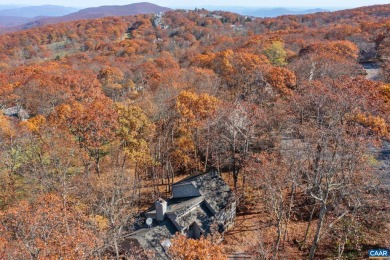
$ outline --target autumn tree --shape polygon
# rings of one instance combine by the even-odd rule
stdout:
[[[96,232],[101,242],[96,250],[100,257],[111,257],[114,255],[116,259],[120,259],[123,252],[121,245],[125,235],[130,231],[135,223],[137,215],[140,214],[139,202],[142,198],[138,195],[139,180],[135,178],[130,170],[122,167],[117,161],[120,160],[118,150],[112,150],[112,161],[107,164],[108,171],[100,176],[95,175],[91,175],[87,177],[79,176],[73,182],[78,183],[77,188],[76,195],[83,197],[83,201],[88,208],[90,213],[91,222],[96,226]]]
[[[228,169],[232,174],[234,182],[234,187],[237,191],[239,174],[244,167],[251,152],[251,150],[258,137],[262,136],[261,131],[265,129],[265,125],[261,124],[266,122],[264,112],[261,108],[249,103],[238,101],[230,105],[226,104],[225,106],[218,109],[212,123],[210,141],[211,153],[214,155],[213,160],[213,165],[219,169]]]
[[[120,143],[120,147],[124,152],[122,161],[120,163],[123,168],[128,160],[133,163],[132,167],[134,169],[139,190],[141,189],[141,172],[146,170],[148,166],[153,165],[153,160],[150,149],[150,143],[155,131],[155,127],[140,107],[128,105],[127,107],[117,103],[116,108],[118,116],[118,126],[116,134]]]
[[[39,197],[36,202],[21,201],[19,205],[10,208],[4,212],[0,213],[0,220],[1,224],[0,233],[0,241],[5,242],[0,244],[0,256],[4,259],[22,258],[41,259],[64,257],[76,258],[93,257],[95,248],[99,246],[100,242],[96,237],[87,217],[84,212],[77,209],[74,202],[70,202],[63,204],[61,199],[55,195],[50,194]]]
[[[14,201],[16,194],[16,188],[17,170],[20,165],[22,154],[23,147],[21,142],[15,138],[16,132],[15,128],[7,117],[0,113],[0,142],[1,146],[0,153],[3,159],[0,163],[0,178],[2,183],[0,191],[0,208],[5,206]]]
[[[302,81],[307,80],[311,81],[329,77],[330,78],[341,78],[345,76],[357,76],[359,70],[356,61],[358,54],[358,49],[356,45],[348,41],[332,41],[328,42],[314,43],[301,49],[298,58],[288,66],[296,72],[298,81]]]
[[[274,41],[264,50],[264,54],[265,54],[272,65],[277,66],[283,66],[287,64],[286,59],[287,55],[283,42],[278,41]]]
[[[292,208],[294,201],[294,195],[297,184],[292,172],[293,167],[293,163],[288,162],[282,155],[275,152],[271,153],[264,152],[259,154],[254,155],[245,166],[250,184],[248,185],[259,193],[255,195],[261,202],[262,201],[266,211],[271,215],[277,229],[275,241],[273,248],[275,258],[277,258],[279,253],[280,247],[282,243],[286,242],[288,227],[291,215]],[[286,192],[291,186],[291,197],[286,196]]]
[[[117,114],[111,101],[106,98],[102,98],[99,100],[95,100],[90,103],[84,104],[75,102],[71,105],[62,105],[56,108],[56,111],[51,116],[51,120],[60,127],[64,127],[77,138],[81,148],[86,150],[94,163],[95,171],[99,176],[100,172],[100,162],[102,157],[107,154],[107,145],[114,140],[117,127]],[[88,170],[89,162],[86,162],[86,170]]]
[[[244,49],[237,51],[233,51],[231,48],[217,53],[210,53],[200,54],[194,57],[192,64],[205,68],[213,69],[216,74],[220,76],[227,88],[235,94],[248,92],[250,89],[255,87],[258,82],[262,80],[261,71],[263,67],[267,66],[269,63],[268,59],[262,54],[258,55],[258,54],[251,53]]]
[[[177,98],[176,107],[181,117],[179,120],[178,129],[178,137],[176,140],[176,150],[173,155],[176,161],[183,162],[183,167],[196,167],[193,160],[196,159],[200,163],[200,143],[201,129],[206,121],[213,115],[219,103],[218,99],[207,94],[202,94],[198,95],[189,91],[182,91]],[[208,145],[209,147],[209,139],[206,143],[205,165],[207,165],[207,161],[209,156]],[[205,131],[209,131],[208,127]],[[196,168],[200,168],[199,164]]]
[[[292,91],[296,85],[297,84],[295,75],[293,72],[286,68],[278,67],[272,67],[272,68],[268,70],[265,76],[266,81],[274,88],[280,93],[284,95],[291,95]]]
[[[199,240],[188,238],[184,235],[178,233],[172,241],[171,240],[172,245],[169,249],[169,255],[174,259],[198,260],[215,259],[227,259],[227,256],[224,254],[222,246],[217,244],[212,243],[208,238],[201,237]]]
[[[113,67],[108,67],[100,70],[97,77],[102,85],[104,93],[109,97],[116,101],[126,96],[126,95],[130,90],[134,83],[130,80],[125,80],[125,76],[123,72],[119,68]]]
[[[307,162],[300,164],[300,170],[305,186],[305,191],[311,199],[315,201],[314,207],[319,207],[319,217],[310,249],[309,259],[313,259],[319,243],[324,234],[324,230],[328,232],[326,225],[333,226],[328,218],[331,210],[340,207],[344,209],[334,221],[337,222],[349,213],[348,208],[342,207],[342,203],[349,200],[358,203],[356,196],[360,195],[356,187],[363,187],[365,176],[371,171],[365,156],[367,145],[361,141],[366,132],[360,127],[352,123],[348,123],[349,113],[364,108],[364,100],[350,92],[357,91],[358,87],[347,91],[340,82],[337,86],[330,83],[324,84],[317,82],[301,89],[301,94],[293,103],[294,115],[300,115],[295,119],[297,124],[295,130],[301,141],[299,152],[301,159]],[[353,204],[353,208],[360,204]]]

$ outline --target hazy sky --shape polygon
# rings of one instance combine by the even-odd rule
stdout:
[[[151,2],[159,5],[171,7],[185,6],[189,7],[210,6],[247,6],[270,7],[353,7],[377,4],[388,4],[390,0],[295,0],[293,1],[281,0],[216,0],[212,1],[208,0],[180,0],[140,0],[136,1],[132,0],[85,0],[79,1],[81,0],[0,0],[0,4],[42,5],[46,4],[82,7],[90,6],[113,5],[124,5],[139,2]]]

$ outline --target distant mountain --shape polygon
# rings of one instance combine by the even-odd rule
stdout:
[[[304,9],[296,8],[292,9],[282,8],[269,8],[247,7],[241,7],[239,6],[235,7],[209,6],[205,6],[206,9],[211,10],[219,10],[233,12],[242,15],[258,17],[275,17],[285,15],[300,15],[321,12],[327,12],[330,10],[320,9]]]
[[[318,9],[298,10],[291,10],[283,8],[275,8],[271,9],[255,9],[253,10],[249,9],[243,10],[241,14],[244,15],[259,17],[276,17],[284,15],[299,15],[315,13],[322,12],[328,12],[328,10],[322,9]]]
[[[0,10],[10,9],[21,8],[19,7],[24,7],[27,5],[11,5],[13,4],[1,5],[0,3]]]
[[[74,21],[88,19],[92,19],[101,18],[109,16],[126,16],[140,14],[150,14],[168,11],[172,9],[164,7],[149,3],[143,2],[121,6],[104,6],[92,8],[86,8],[74,13],[59,17],[50,17],[34,20],[24,25],[23,25],[21,29],[26,29],[47,24],[53,24],[63,22]]]
[[[0,16],[0,27],[11,27],[20,25],[28,23],[31,19],[30,18],[13,16]]]
[[[21,17],[32,18],[42,16],[52,16],[50,17],[57,16],[63,16],[77,11],[80,9],[74,8],[61,6],[51,5],[44,5],[40,6],[31,6],[0,10],[0,17],[5,16],[12,16]]]
[[[149,3],[143,2],[141,3],[136,3],[123,6],[105,6],[90,8],[83,9],[77,12],[69,14],[64,16],[52,18],[44,18],[34,22],[34,23],[41,24],[64,22],[80,20],[84,19],[88,19],[101,18],[109,16],[126,16],[140,14],[150,14],[168,11],[172,9],[164,7]]]
[[[109,16],[125,16],[139,14],[147,14],[154,13],[163,12],[171,10],[170,8],[163,7],[153,4],[145,2],[141,2],[143,3],[138,3],[121,6],[104,6],[91,8],[83,9],[75,13],[70,14],[63,17],[65,19],[69,19],[76,20],[90,18],[99,18]]]
[[[24,20],[20,17],[16,17],[12,23],[12,17],[0,16],[0,33],[3,33],[21,30],[45,25],[46,24],[54,24],[64,22],[81,20],[90,19],[101,18],[109,16],[126,16],[140,14],[150,14],[168,11],[172,9],[145,2],[137,3],[122,6],[104,6],[92,8],[88,8],[80,10],[76,12],[61,16],[53,17],[55,15],[47,15],[50,17],[38,17],[31,19]],[[3,17],[5,18],[3,23]]]

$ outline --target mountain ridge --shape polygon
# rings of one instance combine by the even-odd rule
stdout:
[[[239,6],[235,7],[209,6],[205,6],[205,9],[210,10],[219,10],[233,12],[242,15],[257,17],[262,18],[270,17],[271,18],[286,15],[299,15],[315,13],[322,12],[326,12],[333,11],[328,9],[318,8],[296,8],[274,7],[275,8],[269,7],[247,7]]]
[[[79,9],[71,7],[60,6],[56,5],[42,5],[38,6],[31,6],[14,8],[4,9],[0,10],[0,17],[5,16],[13,16],[17,17],[34,18],[40,16],[63,16],[72,13],[77,12]]]
[[[171,10],[170,8],[161,6],[146,2],[136,3],[122,6],[120,5],[109,5],[97,7],[93,7],[82,9],[72,13],[66,15],[55,17],[47,17],[36,19],[31,19],[24,23],[19,23],[14,26],[4,27],[10,22],[8,18],[5,24],[0,23],[0,26],[3,26],[3,33],[27,29],[48,24],[54,24],[58,23],[89,19],[94,19],[101,18],[109,16],[125,16],[141,14],[147,14],[163,12]],[[0,15],[0,22],[2,18]]]

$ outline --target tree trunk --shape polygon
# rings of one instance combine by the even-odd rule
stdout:
[[[246,174],[244,173],[242,180],[242,191],[244,198],[245,196],[246,182]]]
[[[274,254],[275,259],[277,259],[277,255],[279,250],[283,227],[282,228],[283,222],[283,200],[281,199],[279,203],[279,204],[275,210],[278,210],[276,211],[277,215],[277,239],[275,245],[275,251],[274,249],[275,255]]]
[[[319,216],[319,221],[317,226],[317,230],[310,249],[309,260],[313,260],[314,259],[314,255],[317,248],[321,233],[326,213],[327,211],[326,202],[325,200],[322,204]]]
[[[97,150],[96,161],[96,167],[95,169],[98,176],[100,177],[100,154],[99,150]]]
[[[166,175],[167,181],[166,192],[167,196],[170,191],[170,181],[169,170],[169,166],[167,161],[166,164]]]
[[[235,191],[237,191],[238,175],[238,171],[235,166],[234,164],[233,169],[233,173],[234,187]]]
[[[282,232],[282,219],[280,215],[278,217],[277,224],[277,241],[276,239],[274,254],[275,252],[275,260],[277,255],[277,254],[279,250],[281,238]],[[280,214],[280,212],[278,213]]]
[[[209,154],[209,136],[210,128],[208,125],[207,132],[207,136],[206,151],[205,157],[204,170],[205,172],[207,169],[208,160]]]
[[[174,182],[174,169],[173,169],[171,161],[169,161],[169,165],[171,170],[171,176],[172,180],[171,178],[171,184],[175,183]],[[170,190],[171,192],[171,188],[170,186]]]
[[[304,247],[307,241],[307,239],[310,228],[312,220],[316,206],[317,205],[314,205],[310,215],[306,230],[305,234],[304,239],[302,242],[302,246],[301,244],[300,248],[301,250],[303,246]]]
[[[63,204],[63,208],[64,220],[68,236],[70,234],[70,230],[68,220],[67,213],[66,208],[67,210],[67,195],[66,180],[66,175],[65,170],[62,177],[62,182],[63,190],[62,194]]]
[[[221,176],[221,162],[220,155],[218,152],[217,157],[217,170],[219,175]]]
[[[288,227],[291,214],[292,208],[294,203],[295,189],[295,184],[293,181],[291,192],[290,202],[288,211],[286,217],[286,223],[284,237],[283,239],[285,242],[287,237],[288,239]]]
[[[114,245],[116,257],[117,260],[121,259],[120,258],[119,253],[119,249],[117,240],[117,236],[115,232],[114,237]]]
[[[237,187],[238,175],[236,164],[235,147],[235,141],[233,140],[232,146],[231,151],[232,149],[232,171],[233,175],[234,187],[235,191],[237,191]]]
[[[238,172],[237,170],[236,163],[236,133],[234,133],[232,134],[231,147],[232,165],[233,178],[234,184],[234,188],[236,192],[237,190]]]

